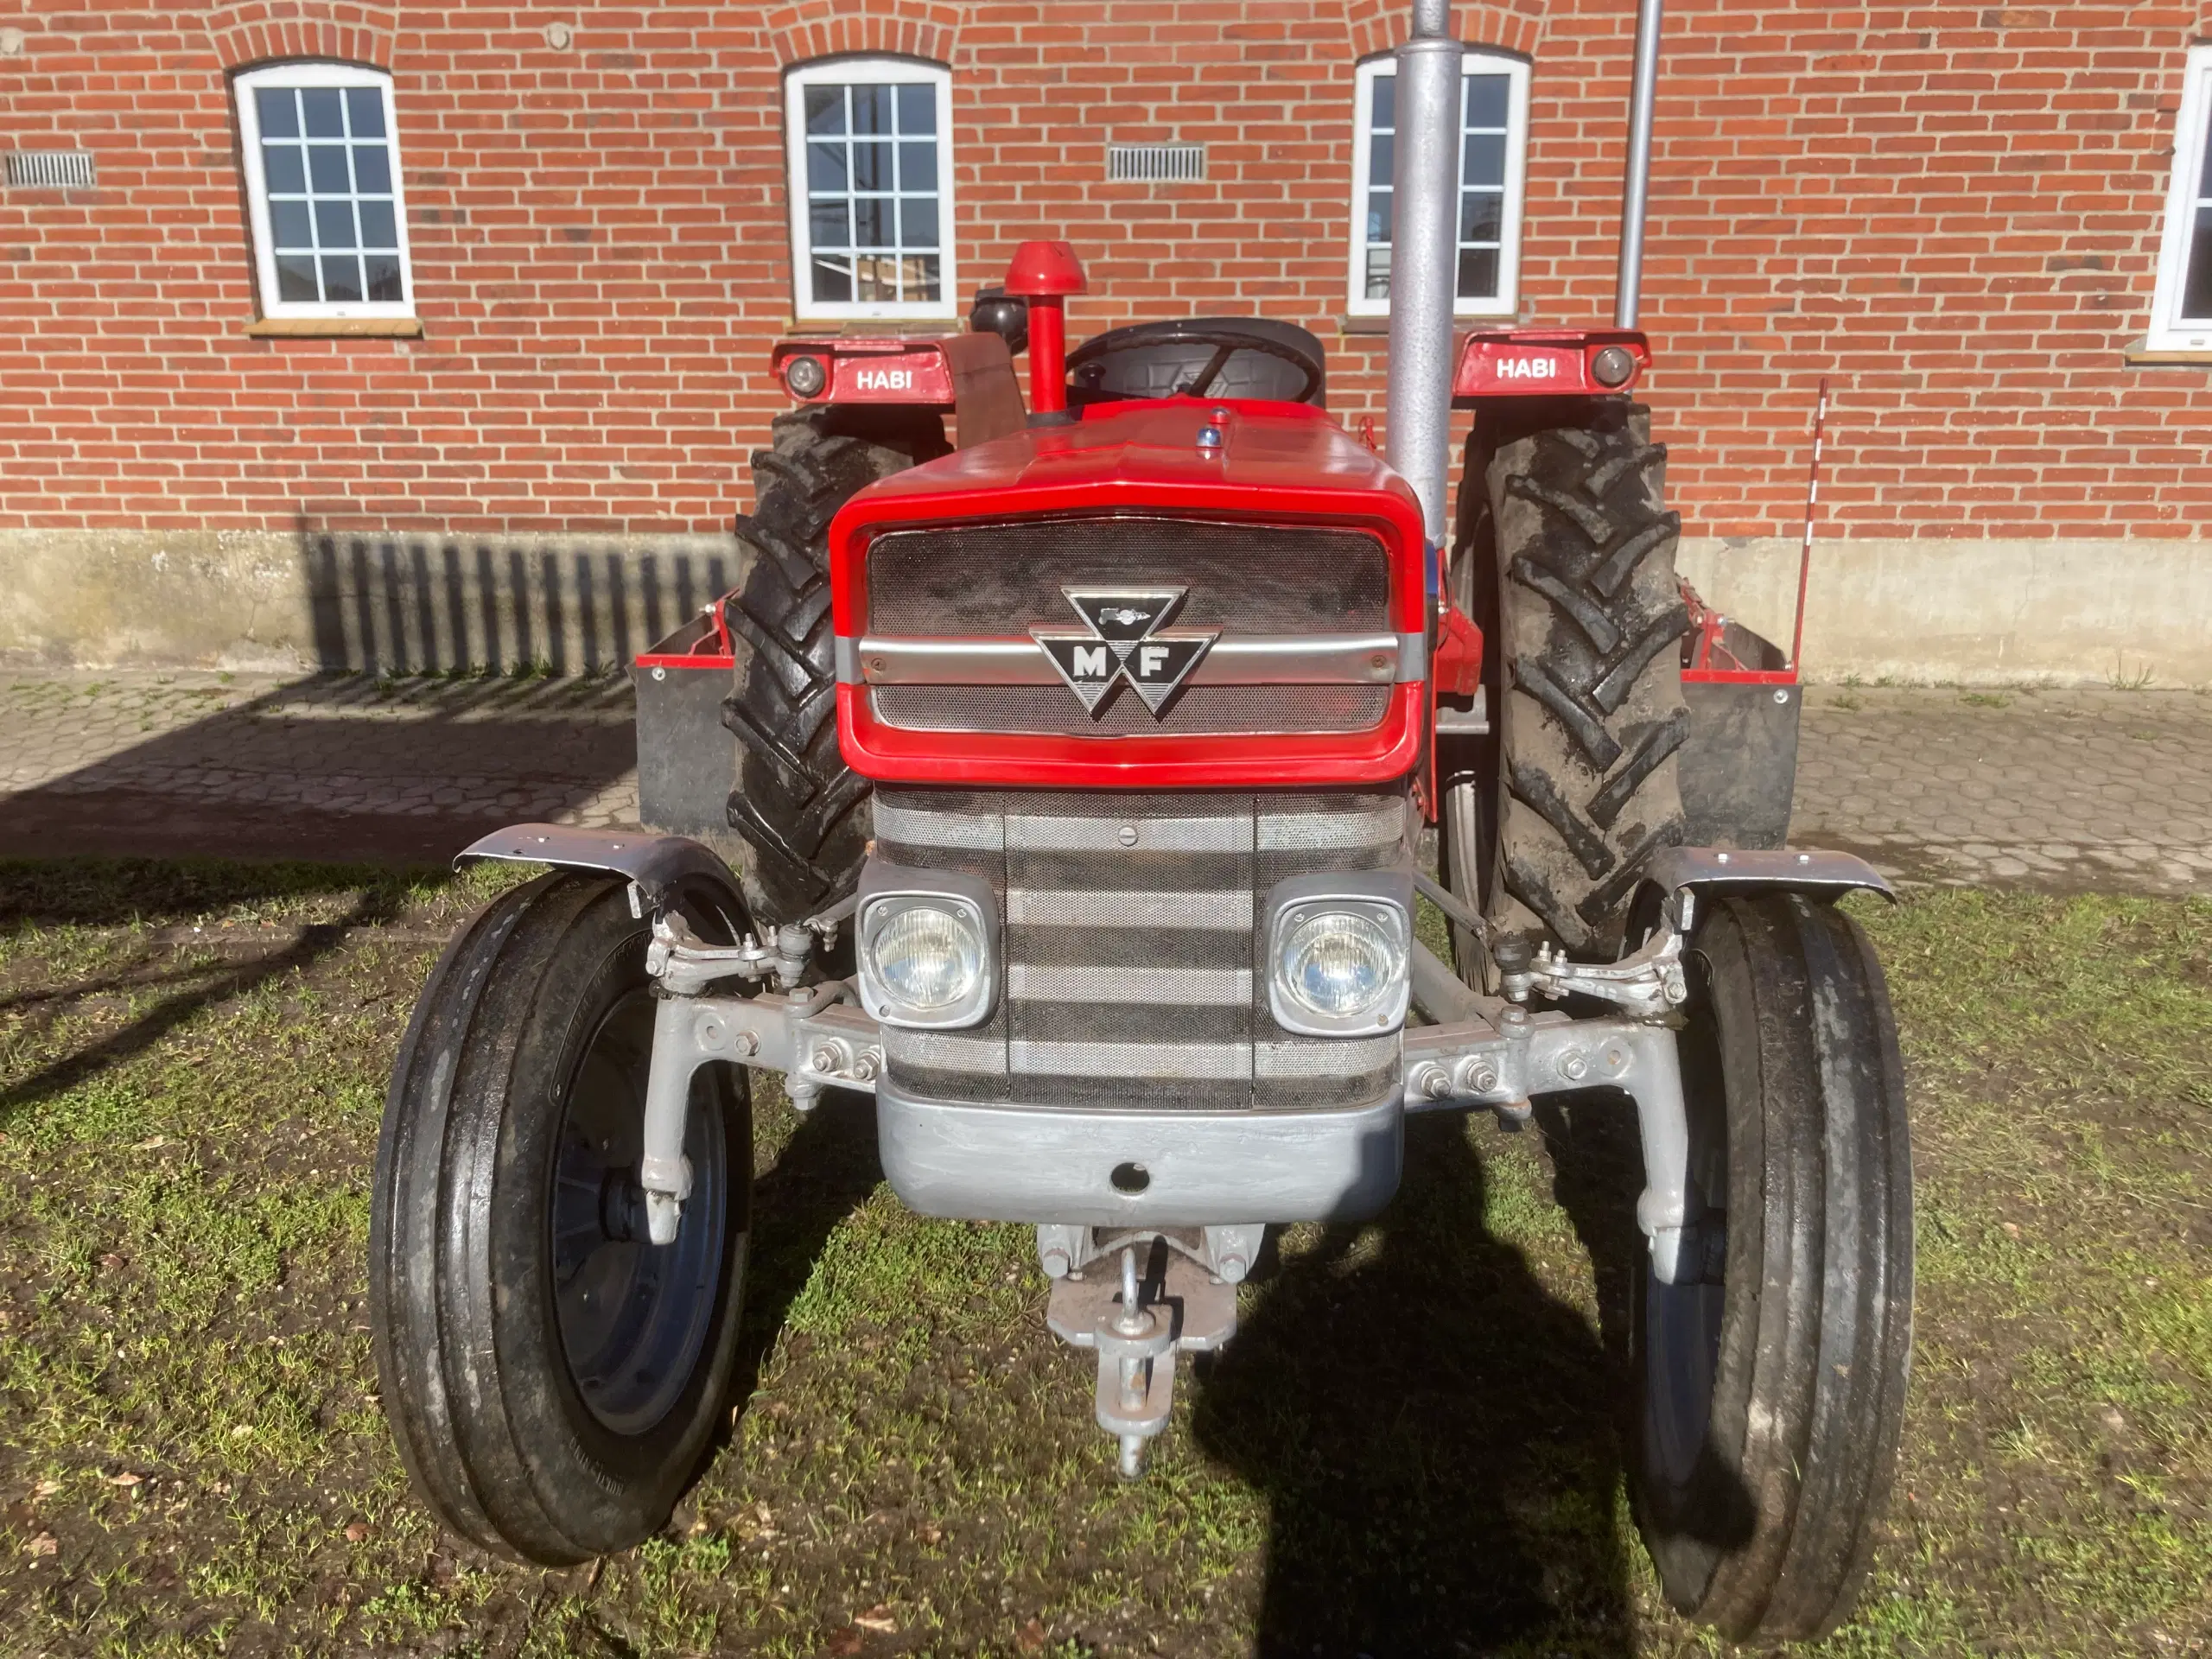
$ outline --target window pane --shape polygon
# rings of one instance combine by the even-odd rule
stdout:
[[[384,144],[379,143],[372,144],[356,144],[352,150],[356,189],[363,194],[388,194],[391,188],[388,152]]]
[[[1458,296],[1464,299],[1493,298],[1497,296],[1499,253],[1496,249],[1462,250],[1459,257]]]
[[[1391,252],[1388,245],[1369,249],[1365,257],[1365,297],[1371,299],[1387,299],[1389,295],[1389,283]]]
[[[906,192],[933,191],[937,188],[937,147],[934,142],[902,143],[898,146],[899,188]]]
[[[341,145],[309,145],[308,149],[310,178],[314,191],[319,194],[349,194],[352,187],[347,164],[347,147]]]
[[[855,86],[850,88],[853,114],[853,130],[855,135],[891,135],[893,130],[893,88],[888,86]]]
[[[1487,192],[1466,192],[1462,194],[1459,239],[1463,242],[1495,242],[1500,238],[1503,224],[1503,195]]]
[[[833,202],[810,204],[809,214],[810,245],[817,249],[836,249],[850,246],[848,202],[842,200]]]
[[[380,254],[365,257],[368,298],[372,302],[397,303],[404,301],[399,261],[395,254]]]
[[[324,256],[321,261],[325,300],[333,302],[360,301],[364,296],[358,257],[346,255],[338,257]]]
[[[346,249],[356,246],[353,205],[349,200],[320,200],[315,203],[315,212],[318,245],[321,249]]]
[[[1395,127],[1395,73],[1378,73],[1374,77],[1370,115],[1370,129],[1390,129]]]
[[[1484,135],[1468,135],[1465,141],[1462,181],[1465,186],[1487,185],[1502,186],[1504,181],[1506,138],[1503,134]]]
[[[257,111],[262,138],[296,137],[299,131],[295,92],[289,88],[259,88],[256,92]]]
[[[849,302],[853,297],[849,264],[842,260],[826,260],[817,257],[811,263],[812,297],[819,302]]]
[[[906,85],[897,88],[898,130],[902,135],[935,134],[936,88],[930,85]]]
[[[810,191],[842,193],[849,188],[847,171],[846,147],[842,140],[831,143],[810,142],[807,147],[808,168],[808,184]]]
[[[358,204],[361,245],[364,248],[396,249],[397,245],[396,218],[391,201],[365,199]]]
[[[279,257],[276,262],[278,283],[278,296],[281,302],[319,302],[320,295],[315,276],[315,261],[310,257]]]
[[[279,201],[270,203],[270,210],[273,245],[279,250],[304,249],[313,247],[308,206],[303,201]]]
[[[1508,124],[1510,79],[1503,75],[1468,75],[1465,79],[1466,103],[1465,125],[1469,128],[1504,128]]]
[[[855,298],[862,302],[893,302],[898,299],[896,256],[877,254],[860,257],[855,261]]]
[[[892,204],[888,200],[879,198],[855,198],[852,203],[854,227],[854,246],[862,248],[882,248],[894,245],[892,220]]]
[[[1393,192],[1387,190],[1370,190],[1369,194],[1365,240],[1371,244],[1388,245],[1393,238]]]
[[[804,99],[805,129],[810,135],[841,135],[846,130],[844,90],[842,86],[810,86],[804,89]]]
[[[305,163],[300,146],[289,144],[264,146],[264,175],[268,190],[272,194],[303,194],[307,189]]]
[[[354,138],[382,138],[385,131],[383,113],[383,97],[380,90],[374,87],[348,88],[346,94],[350,132]]]
[[[908,198],[900,200],[899,246],[910,251],[935,249],[938,245],[938,203],[934,198]]]
[[[343,137],[344,132],[341,92],[334,88],[302,89],[301,95],[306,135],[311,137]]]
[[[2187,261],[2180,313],[2183,319],[2190,321],[2212,321],[2212,204],[2198,208]]]
[[[889,190],[893,188],[892,162],[892,145],[887,143],[855,143],[852,146],[853,188],[857,190]]]
[[[912,257],[906,261],[904,298],[912,302],[935,302],[940,296],[938,257],[933,254]]]
[[[2198,192],[2200,198],[2212,198],[2212,118],[2208,118],[2208,130],[2206,134],[2202,170]]]
[[[1387,188],[1392,184],[1394,176],[1394,138],[1389,135],[1377,135],[1371,139],[1369,183]]]

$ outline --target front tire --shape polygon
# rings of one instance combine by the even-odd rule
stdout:
[[[704,1066],[695,1077],[684,1145],[695,1182],[672,1246],[650,1244],[636,1176],[653,1024],[652,987],[644,968],[648,923],[632,917],[624,881],[555,872],[503,895],[478,914],[447,950],[418,1001],[392,1078],[373,1179],[370,1282],[372,1338],[385,1408],[416,1490],[443,1525],[489,1549],[556,1566],[629,1548],[662,1526],[718,1427],[733,1365],[749,1236],[752,1159],[750,1106],[741,1071]],[[709,895],[687,895],[680,906],[699,931],[728,939],[739,922]]]
[[[1726,1243],[1707,1252],[1706,1283],[1667,1286],[1645,1268],[1630,1297],[1630,1363],[1638,1388],[1630,1495],[1640,1528],[1670,1603],[1734,1639],[1805,1639],[1827,1632],[1849,1611],[1865,1573],[1896,1461],[1909,1369],[1913,1264],[1910,1145],[1902,1070],[1884,978],[1864,932],[1834,908],[1792,894],[1716,902],[1686,959],[1693,993],[1681,1046],[1689,1119],[1691,1186],[1707,1207],[1706,1236]]]

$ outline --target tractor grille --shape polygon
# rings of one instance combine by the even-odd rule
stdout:
[[[1094,716],[1085,712],[1064,686],[885,685],[873,690],[875,715],[887,724],[914,730],[1008,732],[1103,735],[1203,734],[1250,734],[1363,731],[1379,724],[1389,711],[1393,688],[1387,685],[1186,685],[1154,716],[1128,686],[1118,687]]]
[[[1281,1031],[1270,1016],[1255,922],[1269,888],[1291,875],[1395,868],[1409,857],[1405,794],[1396,788],[1284,795],[1213,792],[953,791],[882,787],[874,803],[878,855],[904,866],[976,874],[990,881],[1001,906],[1006,976],[998,1008],[988,1026],[961,1033],[884,1032],[887,1074],[896,1086],[917,1096],[958,1102],[1171,1109],[1337,1107],[1380,1098],[1395,1085],[1400,1040],[1302,1039]]]
[[[1126,517],[956,526],[893,532],[878,537],[868,550],[868,633],[906,636],[1020,635],[1033,626],[1065,628],[1078,621],[1060,589],[1065,583],[1167,584],[1190,589],[1174,625],[1257,633],[1389,632],[1389,564],[1382,542],[1363,532],[1328,528],[1265,526]]]

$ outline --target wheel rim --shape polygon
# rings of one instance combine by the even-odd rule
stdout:
[[[1725,1294],[1722,1286],[1708,1284],[1675,1286],[1662,1283],[1646,1265],[1644,1273],[1645,1383],[1643,1389],[1647,1452],[1656,1474],[1672,1485],[1687,1482],[1707,1443],[1718,1363]]]
[[[578,1394],[594,1419],[616,1434],[645,1434],[667,1416],[684,1392],[707,1341],[721,1298],[728,1210],[727,1151],[723,1125],[709,1090],[696,1087],[686,1122],[684,1150],[693,1174],[675,1243],[658,1248],[650,1243],[639,1171],[653,1021],[653,999],[642,988],[624,997],[608,1011],[582,1052],[564,1100],[550,1215],[555,1306],[563,1357]]]

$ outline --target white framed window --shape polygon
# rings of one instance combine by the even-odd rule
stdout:
[[[904,59],[846,57],[802,64],[785,77],[785,114],[796,307],[800,318],[950,317],[957,315],[953,235],[950,74],[945,68]]]
[[[262,315],[271,318],[402,318],[413,315],[413,295],[391,78],[374,70],[336,63],[294,62],[255,68],[235,78]]]
[[[2152,351],[2212,352],[2212,44],[2190,48],[2177,131],[2174,171],[2167,205],[2164,237],[2146,346]]]
[[[1464,55],[1460,131],[1456,313],[1460,315],[1510,317],[1516,314],[1531,67],[1518,58],[1469,48]],[[1389,315],[1395,134],[1394,57],[1383,56],[1359,64],[1356,77],[1348,311],[1356,317]]]

